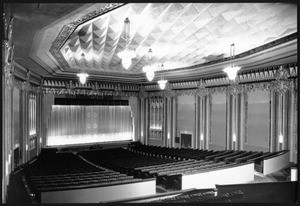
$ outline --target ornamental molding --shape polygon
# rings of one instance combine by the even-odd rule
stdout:
[[[89,96],[93,95],[102,96],[118,96],[133,97],[137,97],[139,93],[135,92],[126,92],[108,91],[103,91],[97,90],[99,91],[83,89],[78,89],[56,88],[43,88],[43,93],[47,94],[62,95],[85,95]]]
[[[172,90],[171,86],[168,82],[166,85],[166,87],[164,92],[164,96],[169,99],[171,99],[171,98],[176,96],[176,92]]]
[[[124,91],[128,91],[137,92],[140,90],[140,86],[136,85],[136,84],[116,83],[96,82],[97,81],[92,82],[88,82],[84,84],[79,83],[78,81],[68,80],[61,80],[49,79],[45,79],[47,80],[42,80],[41,86],[42,85],[45,87],[63,88],[72,89],[82,89],[101,90],[105,90]]]
[[[50,52],[57,61],[59,63],[61,70],[66,71],[71,70],[70,66],[69,65],[63,56],[60,50],[59,51],[60,48],[64,43],[67,39],[74,31],[79,25],[84,23],[96,17],[104,14],[112,10],[124,5],[124,3],[109,3],[111,4],[107,4],[96,10],[95,10],[68,24],[63,26],[53,43],[49,50]]]
[[[209,94],[209,91],[206,87],[205,89],[205,84],[204,80],[201,79],[198,83],[197,85],[198,85],[197,89],[195,91],[196,96],[201,97],[203,97]]]
[[[228,86],[215,87],[207,88],[202,88],[183,90],[173,90],[171,91],[175,94],[171,97],[185,96],[183,95],[192,96],[201,96],[199,97],[209,96],[220,93],[235,96],[258,90],[264,91],[265,90],[270,91],[274,91],[280,94],[283,94],[288,91],[295,92],[296,92],[295,80],[293,79],[288,79],[286,80],[277,80],[269,82],[264,82],[244,84],[232,84]],[[147,95],[148,97],[163,96],[167,98],[171,98],[170,97],[167,91],[158,91],[156,92],[148,92]]]

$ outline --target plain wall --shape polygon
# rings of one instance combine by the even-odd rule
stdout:
[[[144,181],[132,183],[116,185],[99,187],[93,188],[89,188],[70,190],[53,191],[45,192],[41,192],[41,203],[99,203],[105,201],[117,200],[119,199],[130,198],[148,195],[152,195],[156,193],[156,179],[150,179]]]
[[[266,175],[280,170],[286,167],[290,164],[289,157],[289,152],[286,152],[286,153],[276,156],[275,157],[263,160],[263,174]]]
[[[187,189],[194,188],[201,189],[212,188],[216,188],[215,184],[231,184],[246,183],[250,182],[254,180],[254,163],[247,163],[249,164],[244,164],[239,166],[235,166],[228,168],[219,169],[212,171],[200,173],[192,174],[187,174],[182,176],[182,189]]]

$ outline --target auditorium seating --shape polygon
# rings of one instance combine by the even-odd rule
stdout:
[[[88,187],[96,187],[115,184],[135,182],[141,180],[130,176],[114,171],[101,168],[95,166],[83,160],[77,156],[72,153],[63,153],[47,152],[43,152],[37,160],[25,168],[25,174],[28,182],[31,189],[36,195],[39,200],[41,192],[61,190],[76,189]]]
[[[146,153],[137,154],[126,149],[120,148],[115,148],[117,149],[108,150],[86,151],[81,152],[77,153],[85,159],[97,165],[111,169],[129,175],[134,175],[139,177],[137,173],[133,170],[136,168],[141,167],[151,166],[170,163],[180,161],[175,159],[169,158],[164,158],[147,155]],[[141,177],[144,178],[146,177]]]
[[[54,150],[42,153],[39,158],[26,169],[26,174],[29,181],[30,185],[36,193],[43,191],[48,191],[64,189],[70,189],[86,187],[92,187],[129,182],[142,179],[156,179],[156,185],[160,185],[166,189],[178,190],[182,190],[182,178],[190,175],[199,174],[222,170],[242,165],[247,162],[252,162],[259,161],[277,154],[278,153],[225,150],[220,151],[204,150],[198,150],[186,148],[182,149],[176,148],[167,148],[156,146],[149,146],[138,144],[127,147],[107,149],[100,148],[87,151],[81,151],[76,154],[70,153],[59,153]]]
[[[224,159],[225,163],[227,164],[231,162],[235,162],[237,158],[241,158],[252,154],[252,151],[248,151],[250,152],[246,152],[238,154],[233,156],[227,157]]]

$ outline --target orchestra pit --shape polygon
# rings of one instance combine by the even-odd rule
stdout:
[[[129,203],[166,204],[170,203],[193,204],[219,203],[252,204],[299,203],[299,171],[298,113],[297,4],[288,2],[246,3],[223,3],[219,2],[191,3],[39,3],[2,3],[3,22],[2,55],[2,90],[1,94],[2,138],[2,204],[90,203],[99,204],[109,203],[114,204]]]

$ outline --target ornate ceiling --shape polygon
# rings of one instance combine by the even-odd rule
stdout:
[[[287,61],[296,61],[297,49],[295,33],[297,32],[297,8],[294,4],[274,3],[132,3],[128,4],[86,4],[45,26],[36,32],[29,55],[32,60],[53,76],[75,78],[75,72],[84,71],[91,75],[91,78],[97,79],[116,81],[122,80],[130,82],[147,82],[142,68],[148,64],[147,53],[150,47],[153,52],[152,63],[156,65],[164,64],[165,72],[159,72],[160,76],[163,73],[172,80],[182,79],[184,75],[188,77],[206,77],[208,73],[216,75],[222,74],[222,70],[228,62],[230,45],[234,42],[237,58],[236,63],[242,65],[242,70],[253,69],[257,66],[269,66],[273,62],[281,58]],[[124,20],[128,17],[130,21],[130,39],[128,47],[136,51],[136,58],[132,58],[132,66],[127,70],[122,66],[118,53],[124,50],[126,43],[123,35]]]

